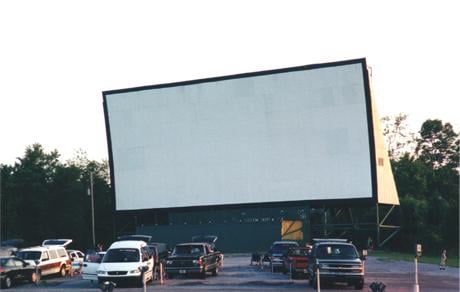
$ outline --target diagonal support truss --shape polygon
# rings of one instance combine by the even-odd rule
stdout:
[[[322,218],[321,222],[312,223],[312,237],[323,236],[327,238],[351,238],[353,234],[360,234],[361,238],[366,237],[370,234],[375,234],[375,242],[377,247],[381,247],[397,235],[401,229],[399,225],[391,223],[386,224],[387,221],[398,221],[398,217],[396,213],[396,205],[383,205],[375,204],[375,221],[372,220],[372,216],[364,216],[363,212],[371,213],[369,208],[341,208],[323,207],[315,210],[318,218]],[[385,215],[382,218],[381,213]],[[309,221],[314,222],[314,220]]]

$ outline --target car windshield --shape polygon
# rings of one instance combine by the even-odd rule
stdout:
[[[139,262],[140,259],[139,250],[132,248],[122,248],[118,249],[109,249],[105,255],[102,260],[103,263],[118,262]]]
[[[358,255],[356,249],[351,245],[344,245],[324,244],[318,246],[317,257],[321,259],[338,258],[347,258],[349,259],[354,258],[358,258]]]
[[[193,255],[203,255],[204,253],[203,246],[197,245],[185,245],[181,246],[176,246],[174,249],[173,254],[176,255],[188,255],[192,254]]]
[[[5,266],[5,265],[8,260],[8,258],[0,258],[0,266],[3,266],[1,267]]]
[[[39,260],[41,256],[41,252],[39,251],[21,251],[17,253],[16,256],[24,260]]]

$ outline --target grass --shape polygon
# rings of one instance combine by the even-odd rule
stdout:
[[[379,250],[369,251],[369,256],[374,256],[382,260],[395,260],[410,261],[414,261],[414,256],[412,253],[408,253],[388,251]],[[440,261],[440,255],[438,256],[426,255],[422,255],[419,260],[419,262],[439,265]],[[450,256],[447,254],[448,256],[446,264],[447,266],[459,268],[459,260],[458,256]]]

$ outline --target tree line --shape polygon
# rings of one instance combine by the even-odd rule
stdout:
[[[114,199],[110,185],[108,161],[100,162],[88,159],[85,151],[79,151],[73,159],[63,162],[59,160],[60,156],[57,151],[46,152],[39,143],[27,147],[23,156],[12,165],[1,165],[0,202],[0,230],[1,240],[17,238],[23,239],[26,245],[40,244],[44,238],[74,238],[74,245],[80,249],[92,248],[91,200],[87,192],[90,185],[90,174],[93,173],[96,242],[109,243],[114,239]],[[425,250],[437,253],[442,249],[448,249],[452,253],[458,253],[459,235],[459,136],[450,124],[437,120],[426,120],[417,134],[410,132],[407,127],[407,115],[400,114],[394,117],[386,117],[382,119],[383,130],[400,199],[400,223],[402,230],[389,245],[401,250],[412,251],[414,242],[422,242]]]
[[[90,185],[90,174],[93,173],[93,187],[95,214],[95,226],[96,242],[110,242],[113,237],[113,198],[110,187],[108,164],[107,161],[98,162],[88,159],[85,152],[79,151],[72,160],[64,162],[59,161],[60,154],[56,151],[46,152],[41,144],[34,144],[27,147],[23,156],[12,165],[2,165],[1,172],[1,198],[0,222],[1,240],[10,239],[24,239],[24,246],[39,245],[45,238],[69,238],[74,240],[74,247],[82,249],[93,248],[92,239],[91,199],[87,192]]]
[[[397,240],[391,244],[407,251],[412,251],[415,243],[422,243],[425,250],[431,253],[438,254],[444,249],[448,249],[451,254],[458,254],[459,241],[459,135],[450,123],[445,123],[437,119],[424,121],[418,133],[411,133],[407,126],[407,115],[400,114],[393,117],[386,117],[382,118],[383,128],[383,133],[385,137],[395,180],[400,200],[400,223],[402,229]]]

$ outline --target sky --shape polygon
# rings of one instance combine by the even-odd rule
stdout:
[[[281,68],[365,57],[372,71],[373,94],[381,117],[407,113],[410,130],[417,132],[426,119],[438,119],[453,124],[456,131],[460,131],[459,94],[460,42],[458,36],[460,22],[458,1],[260,1],[256,0],[206,1],[95,1],[42,1],[1,0],[0,6],[0,163],[10,165],[23,156],[26,147],[34,143],[41,143],[47,151],[58,150],[63,161],[72,158],[78,149],[86,151],[90,159],[101,160],[108,157],[105,123],[102,102],[102,91]]]

